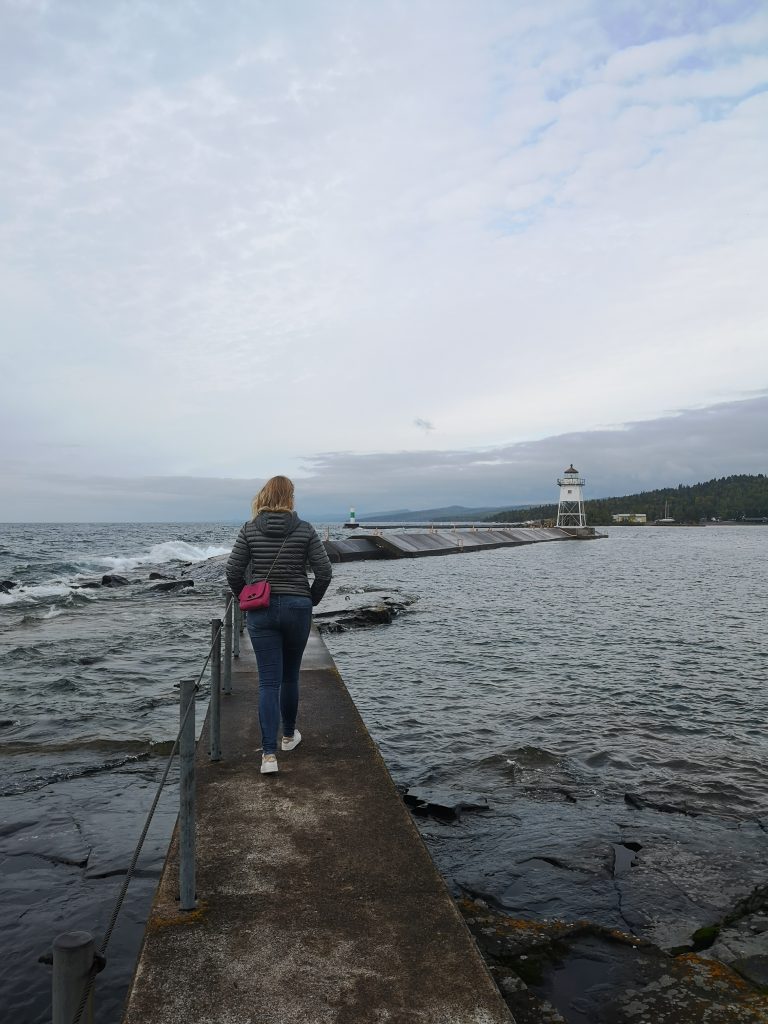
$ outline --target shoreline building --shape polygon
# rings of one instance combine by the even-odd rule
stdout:
[[[587,525],[584,505],[583,490],[585,481],[571,463],[569,467],[558,480],[560,491],[556,524],[557,527],[583,527]]]

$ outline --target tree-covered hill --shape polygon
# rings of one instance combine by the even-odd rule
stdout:
[[[742,474],[719,478],[702,483],[660,489],[629,495],[586,500],[585,507],[588,523],[594,525],[611,525],[613,513],[645,513],[649,522],[664,517],[665,503],[669,503],[669,516],[679,522],[699,522],[702,518],[724,520],[759,519],[768,516],[768,478],[765,474],[749,475]],[[493,515],[492,520],[510,522],[553,519],[557,513],[557,503],[549,505],[514,509]]]

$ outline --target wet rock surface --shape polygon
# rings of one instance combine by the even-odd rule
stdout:
[[[768,950],[768,903],[766,899],[766,835],[763,822],[728,819],[697,808],[696,813],[670,813],[655,793],[628,802],[625,791],[596,791],[591,778],[548,749],[530,746],[491,755],[479,765],[432,769],[402,789],[434,858],[472,922],[471,926],[519,1024],[548,1021],[576,1024],[768,1023],[768,993],[761,990]],[[486,799],[488,812],[465,813],[462,806]]]
[[[405,610],[417,600],[414,596],[405,594],[394,588],[386,590],[378,587],[371,586],[352,588],[340,586],[314,610],[313,616],[321,633],[339,633],[347,630],[391,623],[396,616]]]
[[[189,564],[184,567],[185,575],[193,579],[196,585],[205,584],[220,584],[222,588],[226,588],[226,565],[229,555],[218,555],[199,562]]]
[[[450,791],[427,790],[415,788],[406,790],[402,793],[404,802],[416,817],[430,817],[442,821],[459,821],[464,813],[483,812],[490,810],[488,798],[481,794],[460,794]]]
[[[719,960],[729,964],[743,976],[768,990],[768,919],[765,915],[768,910],[768,885],[758,887],[744,899],[739,901],[733,909],[717,924],[700,930],[693,937],[695,947],[700,948],[702,957]]]
[[[174,593],[189,587],[194,587],[194,580],[189,578],[176,580],[167,580],[153,584],[150,589],[155,592],[169,592]]]
[[[518,1024],[637,1024],[641,1022],[668,1024],[764,1024],[768,1017],[768,996],[734,969],[691,952],[677,957],[636,936],[587,921],[527,920],[493,912],[484,900],[460,899],[459,906]]]
[[[162,764],[154,763],[128,765],[119,771],[55,784],[37,792],[5,798],[3,823],[0,827],[0,902],[6,943],[0,977],[0,1007],[14,1007],[13,1020],[35,1022],[50,1020],[51,967],[49,959],[53,939],[63,931],[88,930],[101,942],[153,796]],[[107,967],[98,980],[95,1019],[102,1024],[111,1024],[121,1018],[121,1004],[128,983],[178,808],[178,794],[170,786],[164,791],[108,950]]]

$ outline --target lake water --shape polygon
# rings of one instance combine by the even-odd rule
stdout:
[[[453,892],[469,891],[519,916],[584,916],[660,938],[681,932],[681,914],[657,879],[694,870],[720,893],[735,898],[765,879],[768,826],[768,744],[765,730],[768,674],[766,556],[768,529],[710,526],[703,528],[614,528],[606,540],[541,544],[445,557],[337,565],[333,588],[378,584],[418,598],[392,625],[330,635],[325,639],[397,783],[438,804],[463,800],[489,808],[452,822],[420,818],[422,833]],[[0,578],[19,584],[0,598],[0,829],[2,941],[0,1007],[29,1024],[47,1020],[50,967],[37,962],[57,932],[80,927],[103,932],[178,722],[175,681],[198,671],[207,650],[210,618],[223,606],[220,583],[206,581],[175,595],[151,591],[150,570],[182,575],[185,565],[227,551],[238,527],[227,524],[0,525]],[[109,951],[109,966],[98,981],[97,1022],[116,1024],[176,810],[171,789],[163,801]],[[580,875],[631,836],[646,848],[644,886],[620,892],[611,872],[596,869],[584,885]],[[81,590],[82,582],[116,572],[130,579],[128,586]],[[686,907],[693,920],[699,904],[688,893]]]

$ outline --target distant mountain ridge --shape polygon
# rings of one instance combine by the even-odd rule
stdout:
[[[471,508],[458,505],[447,506],[447,507],[418,510],[402,509],[366,515],[358,518],[359,523],[412,522],[443,522],[476,520],[485,518],[503,510],[508,510],[515,506],[486,506],[479,508]]]

